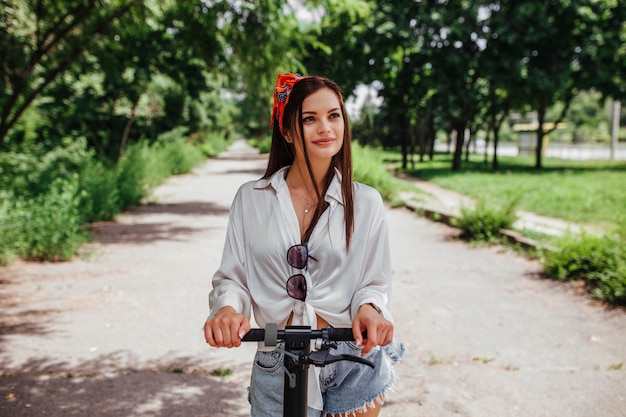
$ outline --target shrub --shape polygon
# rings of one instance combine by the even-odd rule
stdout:
[[[116,214],[127,207],[139,204],[153,189],[171,175],[190,172],[193,167],[205,159],[200,149],[178,135],[181,131],[175,130],[168,136],[160,137],[158,142],[151,147],[146,141],[129,146],[117,165],[110,167],[95,158],[94,154],[87,150],[84,139],[64,143],[46,154],[39,150],[30,154],[21,153],[0,153],[0,265],[6,265],[17,257],[41,260],[63,260],[72,257],[89,236],[85,231],[87,225],[95,221],[113,219]]]
[[[167,173],[166,177],[170,175],[176,175],[188,173],[197,165],[204,160],[203,152],[198,148],[181,139],[176,139],[165,143],[161,143],[155,148],[158,154],[157,158],[163,165],[163,173]]]
[[[15,224],[10,217],[10,213],[12,213],[11,206],[8,202],[13,200],[13,196],[7,192],[0,192],[0,266],[6,266],[17,257],[15,250],[16,248],[15,244],[16,240],[15,228]]]
[[[117,186],[121,208],[129,207],[138,204],[141,200],[147,196],[150,190],[148,178],[151,164],[148,145],[144,143],[130,145],[119,162],[118,162],[116,175],[117,181]]]
[[[107,167],[100,161],[91,158],[80,171],[80,206],[81,218],[83,223],[90,223],[103,220],[111,220],[121,209],[121,203],[118,188],[118,179],[115,169]]]
[[[600,236],[592,235],[584,232],[578,235],[569,234],[563,237],[557,245],[560,250],[544,252],[542,260],[546,277],[562,280],[584,280],[591,294],[596,297],[611,304],[626,305],[626,242],[623,234],[617,233]]]
[[[269,153],[271,146],[271,136],[267,136],[266,138],[262,140],[258,139],[253,139],[248,141],[249,144],[259,149],[260,154],[265,154]]]
[[[11,209],[11,213],[7,219],[12,222],[11,236],[15,238],[13,248],[20,257],[27,259],[55,261],[68,259],[74,255],[79,247],[87,240],[88,236],[81,226],[79,213],[78,180],[75,175],[72,180],[62,179],[54,180],[48,192],[32,199],[18,200]]]
[[[472,241],[488,242],[499,240],[500,234],[500,229],[511,229],[517,218],[515,207],[518,200],[513,199],[504,207],[487,204],[484,199],[479,199],[474,208],[462,207],[460,217],[453,221],[453,225],[461,229],[461,238]]]
[[[225,138],[222,135],[210,132],[204,135],[199,145],[199,149],[201,150],[205,157],[213,157],[217,156],[228,148],[232,141]]]
[[[399,198],[399,192],[408,188],[404,183],[393,176],[385,167],[378,157],[367,148],[361,146],[354,141],[352,145],[353,161],[353,174],[355,181],[363,183],[377,189],[381,194],[384,200],[388,202],[396,203]]]
[[[33,197],[47,192],[55,179],[63,178],[68,179],[80,169],[86,162],[92,158],[92,153],[87,150],[86,139],[78,138],[74,140],[64,139],[62,143],[48,152],[44,152],[40,147],[29,153],[22,153],[12,152],[0,153],[0,189],[10,191],[18,197]]]

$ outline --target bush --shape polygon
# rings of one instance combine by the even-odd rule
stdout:
[[[151,147],[146,141],[129,146],[117,165],[110,167],[97,159],[92,152],[86,150],[86,142],[82,139],[64,143],[46,154],[41,150],[31,153],[0,153],[0,265],[6,265],[17,257],[41,260],[62,260],[71,258],[87,239],[86,226],[95,221],[110,220],[123,209],[140,203],[153,189],[171,175],[190,172],[193,167],[204,160],[203,151],[178,135],[181,131],[175,130],[168,136],[160,137],[158,142]]]
[[[393,176],[385,167],[379,158],[367,148],[361,146],[354,141],[352,145],[353,161],[353,174],[355,181],[363,183],[377,189],[381,194],[384,200],[393,204],[399,201],[399,192],[409,187],[406,184]]]
[[[138,204],[156,187],[171,175],[190,172],[192,168],[204,159],[202,152],[192,145],[181,139],[164,142],[157,142],[153,147],[144,142],[129,146],[117,166],[117,183],[120,205],[122,209]]]
[[[473,209],[465,206],[461,208],[461,216],[453,221],[453,225],[461,229],[461,238],[472,241],[488,242],[500,240],[500,229],[511,229],[517,218],[515,207],[518,200],[512,200],[504,207],[489,205],[482,199],[480,198]]]
[[[118,187],[118,179],[115,169],[107,167],[100,161],[91,158],[85,165],[80,173],[80,206],[81,218],[83,223],[91,223],[96,221],[111,220],[122,209]]]
[[[157,158],[163,165],[163,169],[162,173],[167,173],[166,177],[170,175],[176,175],[188,173],[197,165],[204,160],[203,152],[198,148],[188,143],[182,139],[178,139],[164,143],[160,143],[155,149],[158,153]]]
[[[136,205],[149,194],[150,188],[149,172],[154,171],[158,173],[158,169],[151,169],[151,165],[157,165],[150,159],[149,146],[144,143],[129,146],[119,162],[116,169],[117,186],[120,202],[120,207],[124,208]],[[152,182],[159,183],[154,178]]]
[[[26,259],[56,261],[70,259],[88,238],[80,223],[78,191],[78,180],[75,176],[72,180],[58,179],[53,182],[48,192],[33,199],[18,200],[11,209],[8,219],[12,225],[8,237],[15,240],[10,242],[14,252],[19,256]]]
[[[601,300],[618,305],[626,305],[626,241],[623,234],[617,233],[601,236],[592,235],[584,232],[579,235],[568,234],[562,238],[558,244],[559,251],[544,252],[542,260],[546,277],[562,280],[584,280],[591,294]]]
[[[271,136],[268,136],[263,139],[250,139],[247,141],[249,145],[254,147],[258,149],[261,154],[268,154],[271,148],[271,140],[272,142]]]
[[[10,201],[14,200],[13,196],[7,192],[0,192],[0,266],[6,266],[17,257],[15,244],[16,240],[15,225],[10,217],[10,213],[12,213]]]
[[[213,157],[217,156],[228,148],[232,141],[225,138],[222,135],[214,133],[207,133],[203,138],[199,145],[199,149],[201,150],[205,157]]]
[[[87,150],[87,144],[85,138],[78,138],[74,140],[64,139],[62,144],[45,153],[40,147],[28,153],[8,152],[0,154],[0,190],[9,191],[18,197],[30,198],[47,192],[55,179],[63,178],[68,179],[74,174],[88,161],[93,158],[93,154]]]

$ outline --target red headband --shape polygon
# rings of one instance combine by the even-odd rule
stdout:
[[[274,92],[274,101],[271,121],[270,122],[270,127],[273,127],[274,120],[278,120],[280,133],[283,134],[283,121],[284,109],[289,99],[289,97],[295,83],[305,77],[298,74],[286,73],[284,74],[279,74],[277,78],[275,91]]]

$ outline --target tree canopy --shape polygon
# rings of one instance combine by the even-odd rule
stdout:
[[[404,167],[417,147],[421,158],[432,152],[436,131],[456,132],[453,169],[460,169],[467,132],[479,129],[492,132],[495,149],[501,124],[512,110],[538,114],[536,168],[542,168],[543,123],[549,110],[559,103],[562,111],[557,120],[565,115],[578,91],[596,91],[604,98],[624,99],[626,95],[626,6],[617,0],[465,0],[459,1],[437,0],[273,0],[269,1],[127,0],[68,0],[61,2],[21,0],[0,0],[0,150],[31,143],[49,147],[68,137],[84,137],[97,153],[109,161],[118,159],[130,141],[156,140],[160,134],[182,126],[190,137],[209,131],[263,138],[267,132],[272,85],[278,72],[320,73],[336,80],[349,96],[358,86],[376,84],[384,103],[377,122],[380,143],[402,147]]]

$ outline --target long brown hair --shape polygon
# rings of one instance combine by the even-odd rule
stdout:
[[[300,138],[309,174],[313,182],[318,202],[312,221],[305,233],[303,241],[307,241],[326,207],[324,196],[335,174],[334,168],[338,169],[342,176],[341,187],[344,206],[344,216],[346,244],[349,249],[354,226],[354,202],[350,127],[340,87],[330,79],[318,76],[309,76],[298,80],[294,85],[284,109],[283,122],[283,132],[298,131],[296,137]],[[303,101],[310,95],[323,88],[327,88],[335,92],[339,101],[344,124],[343,144],[339,152],[333,157],[328,171],[323,182],[323,189],[320,190],[312,169],[308,153],[304,142],[302,112]],[[274,120],[268,164],[263,178],[269,178],[277,171],[282,168],[293,164],[295,157],[294,143],[288,143],[280,131],[279,124]]]

